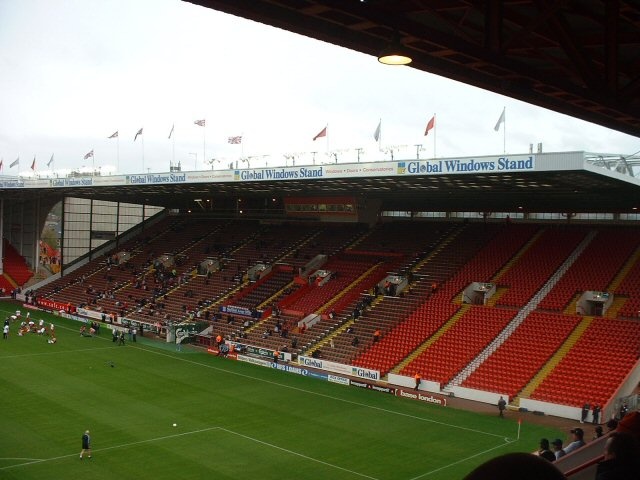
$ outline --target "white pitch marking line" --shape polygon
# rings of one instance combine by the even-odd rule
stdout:
[[[4,458],[0,458],[0,461],[13,460],[21,460],[38,461],[42,461],[42,459],[29,458],[17,457],[2,457]]]
[[[488,453],[494,450],[505,447],[508,443],[506,444],[502,444],[464,458],[449,464],[419,475],[407,480],[417,480],[428,476],[451,467],[460,464],[477,457]]]
[[[134,347],[161,356],[165,356],[188,363],[216,370],[230,375],[234,375],[265,383],[274,385],[293,390],[334,400],[391,414],[401,416],[448,427],[503,439],[503,435],[486,432],[479,430],[429,419],[387,409],[340,398],[279,383],[261,378],[248,375],[236,372],[233,372],[210,365],[153,350],[138,346]]]
[[[376,478],[333,464],[284,448],[237,432],[220,427],[220,430],[269,447],[300,457],[305,459],[311,461],[361,477],[373,480],[377,480]]]
[[[189,435],[220,429],[221,428],[216,426],[197,430],[170,435],[118,445],[96,449],[92,449],[93,452],[99,452],[117,449],[141,444],[154,442]],[[53,461],[71,457],[78,456],[78,453],[74,453],[45,459],[24,459],[32,461],[3,467],[0,467],[0,470],[4,470],[41,463]]]

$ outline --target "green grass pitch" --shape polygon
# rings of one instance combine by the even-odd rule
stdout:
[[[55,323],[58,343],[50,345],[42,335],[30,334],[18,337],[18,324],[11,324],[10,338],[0,342],[0,396],[3,408],[0,430],[0,479],[157,479],[337,479],[412,480],[461,478],[475,466],[499,454],[514,451],[534,451],[541,437],[554,438],[560,434],[552,429],[523,423],[520,440],[516,440],[518,425],[514,420],[430,405],[216,357],[188,347],[179,352],[165,344],[144,338],[123,347],[112,343],[110,330],[103,327],[100,337],[80,337],[78,323],[41,312],[32,312],[31,317]],[[82,433],[88,428],[91,432],[93,452],[92,459],[79,460]],[[1,320],[17,308],[17,303],[0,303]]]

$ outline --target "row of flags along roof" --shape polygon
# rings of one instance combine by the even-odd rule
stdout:
[[[18,158],[9,164],[9,168],[12,168],[16,166],[19,166],[20,161],[20,157],[18,157]],[[35,155],[31,164],[31,170],[36,170],[36,157]],[[47,167],[50,167],[53,162],[54,158],[54,154],[52,154],[50,159],[46,164]],[[0,171],[2,171],[4,166],[4,158],[0,159]]]
[[[494,131],[499,131],[501,126],[505,124],[506,114],[506,107],[504,107],[497,122],[494,127]],[[436,115],[434,114],[428,121],[425,129],[424,136],[428,136],[429,132],[435,128],[436,122]],[[311,139],[315,142],[318,138],[327,137],[328,131],[328,123]],[[242,144],[243,135],[229,136],[227,140],[228,144]],[[381,137],[381,133],[382,123],[381,118],[374,132],[373,137],[375,141],[380,141]],[[206,127],[206,119],[199,119],[193,122],[196,126]],[[85,160],[94,157],[94,151],[93,149],[84,155]],[[143,135],[143,128],[139,128],[134,137],[134,143],[138,137]],[[119,131],[117,130],[106,138],[108,139],[119,138]],[[20,158],[19,157],[9,165],[9,169],[19,165]],[[168,136],[168,140],[172,138],[175,127],[173,123]],[[49,168],[55,159],[53,153],[50,159],[46,164]],[[31,165],[32,170],[36,171],[36,158],[35,155]],[[0,158],[0,171],[3,169],[4,161]]]

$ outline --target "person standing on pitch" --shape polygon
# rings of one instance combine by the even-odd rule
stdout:
[[[506,408],[506,403],[505,399],[501,396],[499,400],[497,405],[499,410],[499,415],[500,417],[504,417],[504,411]]]
[[[90,457],[91,459],[91,443],[90,434],[89,430],[86,430],[84,434],[82,436],[82,449],[80,453],[80,459],[83,459],[83,455],[86,453],[89,459]]]

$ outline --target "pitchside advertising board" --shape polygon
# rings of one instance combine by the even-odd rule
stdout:
[[[446,397],[429,393],[401,388],[364,381],[357,380],[329,373],[315,371],[289,364],[269,362],[265,360],[238,354],[237,360],[246,362],[266,367],[271,367],[289,373],[316,378],[334,383],[385,393],[412,400],[443,406],[447,405]],[[326,367],[338,369],[340,365],[344,367],[345,375],[356,376],[355,374],[366,375],[371,375],[371,373],[363,373],[368,369],[363,369],[320,360],[302,356],[299,360],[299,365],[308,366],[315,369],[320,368],[329,369]],[[376,374],[378,381],[379,377],[379,372],[370,370],[367,372],[372,372]]]
[[[380,371],[352,366],[328,361],[305,356],[298,356],[298,364],[308,367],[332,372],[359,378],[376,381],[380,380]]]

